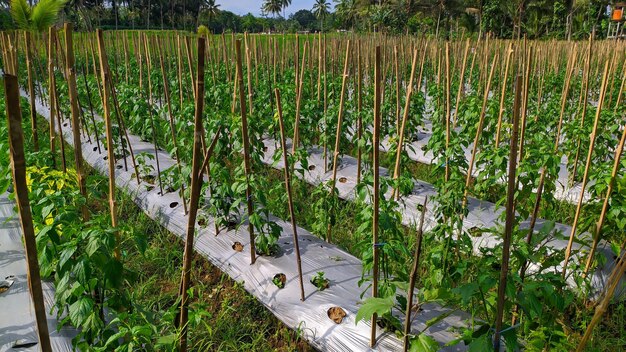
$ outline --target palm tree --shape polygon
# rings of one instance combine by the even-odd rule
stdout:
[[[323,20],[328,13],[329,13],[330,5],[326,0],[316,0],[315,4],[313,6],[312,10],[318,19],[320,19],[320,29],[323,33]]]
[[[283,18],[285,18],[285,9],[289,6],[291,5],[292,0],[280,0],[281,6],[283,13]]]
[[[66,3],[66,0],[42,0],[32,7],[27,4],[26,0],[11,0],[11,15],[15,23],[20,29],[37,32],[42,32],[46,30],[56,22],[58,17],[58,14],[63,8]]]
[[[354,22],[358,13],[358,0],[334,0],[336,4],[335,7],[335,12],[341,19],[343,24],[345,28],[354,26]]]
[[[279,14],[280,14],[282,7],[282,0],[265,0],[265,1],[262,6],[262,11],[266,13],[269,13],[274,15],[274,17]]]
[[[199,5],[198,14],[196,28],[198,27],[200,14],[203,10],[204,11],[208,14],[209,22],[211,22],[219,12],[219,8],[221,5],[215,3],[215,0],[203,0],[199,2]]]

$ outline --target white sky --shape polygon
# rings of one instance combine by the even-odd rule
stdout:
[[[219,0],[215,1],[220,5],[219,10],[227,10],[235,13],[239,15],[244,15],[249,12],[257,16],[261,14],[261,7],[264,1],[260,0]],[[287,18],[291,14],[296,12],[301,9],[306,9],[311,10],[316,0],[293,0],[290,6],[286,8],[285,13]],[[334,8],[334,2],[331,0],[326,0],[331,4],[331,8]]]

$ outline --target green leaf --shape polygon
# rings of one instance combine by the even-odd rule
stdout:
[[[473,340],[469,345],[468,352],[481,352],[493,350],[493,347],[489,338],[489,334],[483,334],[483,335]]]
[[[439,351],[439,343],[431,337],[423,333],[417,336],[410,339],[410,345],[409,352],[424,352]]]
[[[371,297],[366,299],[356,315],[355,324],[364,319],[370,319],[374,313],[381,315],[392,308],[394,305],[393,296],[390,296],[386,298],[379,298]]]
[[[80,298],[69,307],[69,316],[72,323],[75,327],[80,327],[82,324],[92,311],[94,307],[93,300],[86,296]]]

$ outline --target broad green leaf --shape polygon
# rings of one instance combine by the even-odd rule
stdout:
[[[374,313],[381,315],[392,308],[394,305],[393,296],[385,298],[379,298],[371,297],[366,299],[356,315],[355,324],[359,322],[364,319],[370,319]]]

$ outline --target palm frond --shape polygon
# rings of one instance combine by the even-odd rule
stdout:
[[[57,20],[58,14],[62,9],[65,5],[67,0],[42,0],[32,9],[32,15],[31,22],[32,20],[33,29],[40,32],[45,30],[54,24]]]
[[[25,0],[11,0],[10,7],[10,12],[13,20],[19,29],[28,30],[32,29],[30,20],[31,18],[31,9]]]

